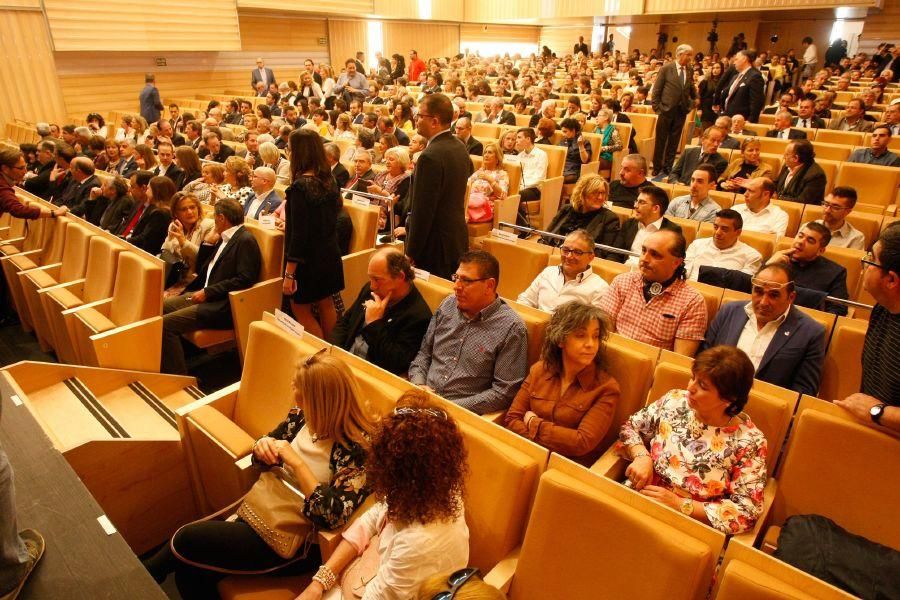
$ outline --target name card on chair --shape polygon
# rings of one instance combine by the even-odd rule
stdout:
[[[418,268],[414,268],[414,274],[416,279],[420,279],[424,281],[428,281],[430,277],[430,272]]]
[[[270,230],[274,230],[276,227],[276,220],[274,214],[268,214],[260,216],[259,221],[260,227],[264,229]]]
[[[351,198],[351,202],[356,205],[363,206],[368,206],[371,204],[370,199],[365,197],[354,194]]]
[[[10,397],[10,398],[12,402],[15,406],[20,406],[23,404],[21,400],[18,395],[14,394],[13,393]]]
[[[503,240],[515,244],[518,240],[518,236],[513,232],[501,230],[497,228],[493,228],[491,232],[491,237]]]
[[[302,338],[304,334],[304,327],[298,322],[286,313],[276,308],[275,313],[276,324],[287,332],[295,335],[300,338]]]

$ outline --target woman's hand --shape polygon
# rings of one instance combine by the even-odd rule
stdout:
[[[638,457],[632,461],[625,471],[626,476],[632,483],[635,490],[642,490],[651,480],[653,473],[653,461],[649,455],[644,455]]]
[[[665,488],[653,485],[647,485],[640,490],[641,495],[642,494],[662,504],[680,511],[681,505],[686,499]]]
[[[179,246],[183,247],[186,241],[186,240],[182,223],[177,219],[174,219],[171,223],[169,227],[169,235],[175,238],[179,245]]]
[[[289,277],[285,276],[283,279],[283,295],[288,296],[294,295],[297,291],[297,282],[293,277]]]
[[[257,441],[257,442],[253,449],[253,453],[256,458],[266,464],[271,465],[277,464],[279,461],[279,455],[275,445],[276,439],[266,436]]]
[[[274,440],[273,445],[275,451],[277,455],[285,465],[292,465],[303,461],[288,441],[280,440]]]

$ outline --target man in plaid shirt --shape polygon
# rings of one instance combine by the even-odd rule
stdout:
[[[693,357],[704,337],[707,324],[707,311],[703,296],[684,281],[684,260],[687,242],[680,233],[662,229],[647,237],[643,242],[638,271],[617,275],[601,302],[600,307],[608,316],[613,330],[632,339]]]

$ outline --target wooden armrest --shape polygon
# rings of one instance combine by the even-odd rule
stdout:
[[[24,237],[10,238],[4,239],[1,236],[0,238],[0,245],[12,245],[16,247],[20,250],[22,246],[25,239]],[[2,235],[2,229],[9,229],[7,228],[0,228],[0,236]]]
[[[512,580],[515,574],[521,550],[521,545],[515,549],[506,557],[500,561],[484,576],[483,580],[490,585],[495,587],[504,593],[508,595]]]
[[[82,278],[83,279],[77,279],[69,282],[65,282],[43,288],[36,290],[39,294],[48,292],[49,291],[62,288],[67,288],[75,286],[74,290],[69,290],[77,296],[81,296],[80,290],[82,290],[86,279]]]
[[[89,336],[97,359],[97,367],[135,370],[159,373],[162,348],[162,317],[158,316],[114,328],[110,330]]]
[[[482,419],[502,425],[506,413],[505,409],[497,412],[483,414],[481,417]]]
[[[238,395],[240,386],[240,382],[238,381],[179,408],[174,411],[181,417],[185,417],[191,412],[202,406],[210,405],[226,415],[233,414],[233,407]]]
[[[627,468],[628,462],[615,453],[612,446],[591,466],[590,470],[603,476],[616,481],[623,481],[625,470]]]
[[[754,547],[759,539],[760,535],[764,529],[769,517],[770,512],[775,496],[777,488],[777,482],[774,478],[769,478],[764,491],[763,509],[752,529],[743,533],[735,535],[731,537],[731,542],[737,543],[748,546]]]
[[[770,555],[774,554],[778,547],[777,541],[780,534],[781,528],[780,526],[772,526],[767,529],[760,549],[764,552]]]
[[[110,307],[112,302],[112,298],[108,298],[85,304],[74,308],[63,311],[63,315],[70,315],[86,309],[94,309],[96,310],[105,316],[108,316]]]
[[[0,257],[0,261],[9,259],[13,257],[26,257],[34,255],[39,255],[44,250],[40,249],[36,249],[22,252],[20,252],[14,255]]]
[[[47,264],[49,265],[38,266],[31,269],[27,269],[19,272],[20,275],[26,275],[29,273],[37,271],[43,271],[47,272],[50,276],[56,278],[60,269],[61,269],[62,263]]]

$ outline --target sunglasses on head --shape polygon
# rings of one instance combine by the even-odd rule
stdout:
[[[433,596],[431,600],[452,600],[459,589],[473,577],[477,575],[480,576],[480,571],[476,568],[463,568],[451,574],[448,578],[447,583],[450,587],[450,589],[438,593]]]
[[[397,416],[405,416],[418,414],[423,412],[434,417],[446,420],[448,418],[446,413],[440,409],[428,407],[421,408],[417,407],[406,406],[402,407],[398,407],[394,409],[393,414]]]

